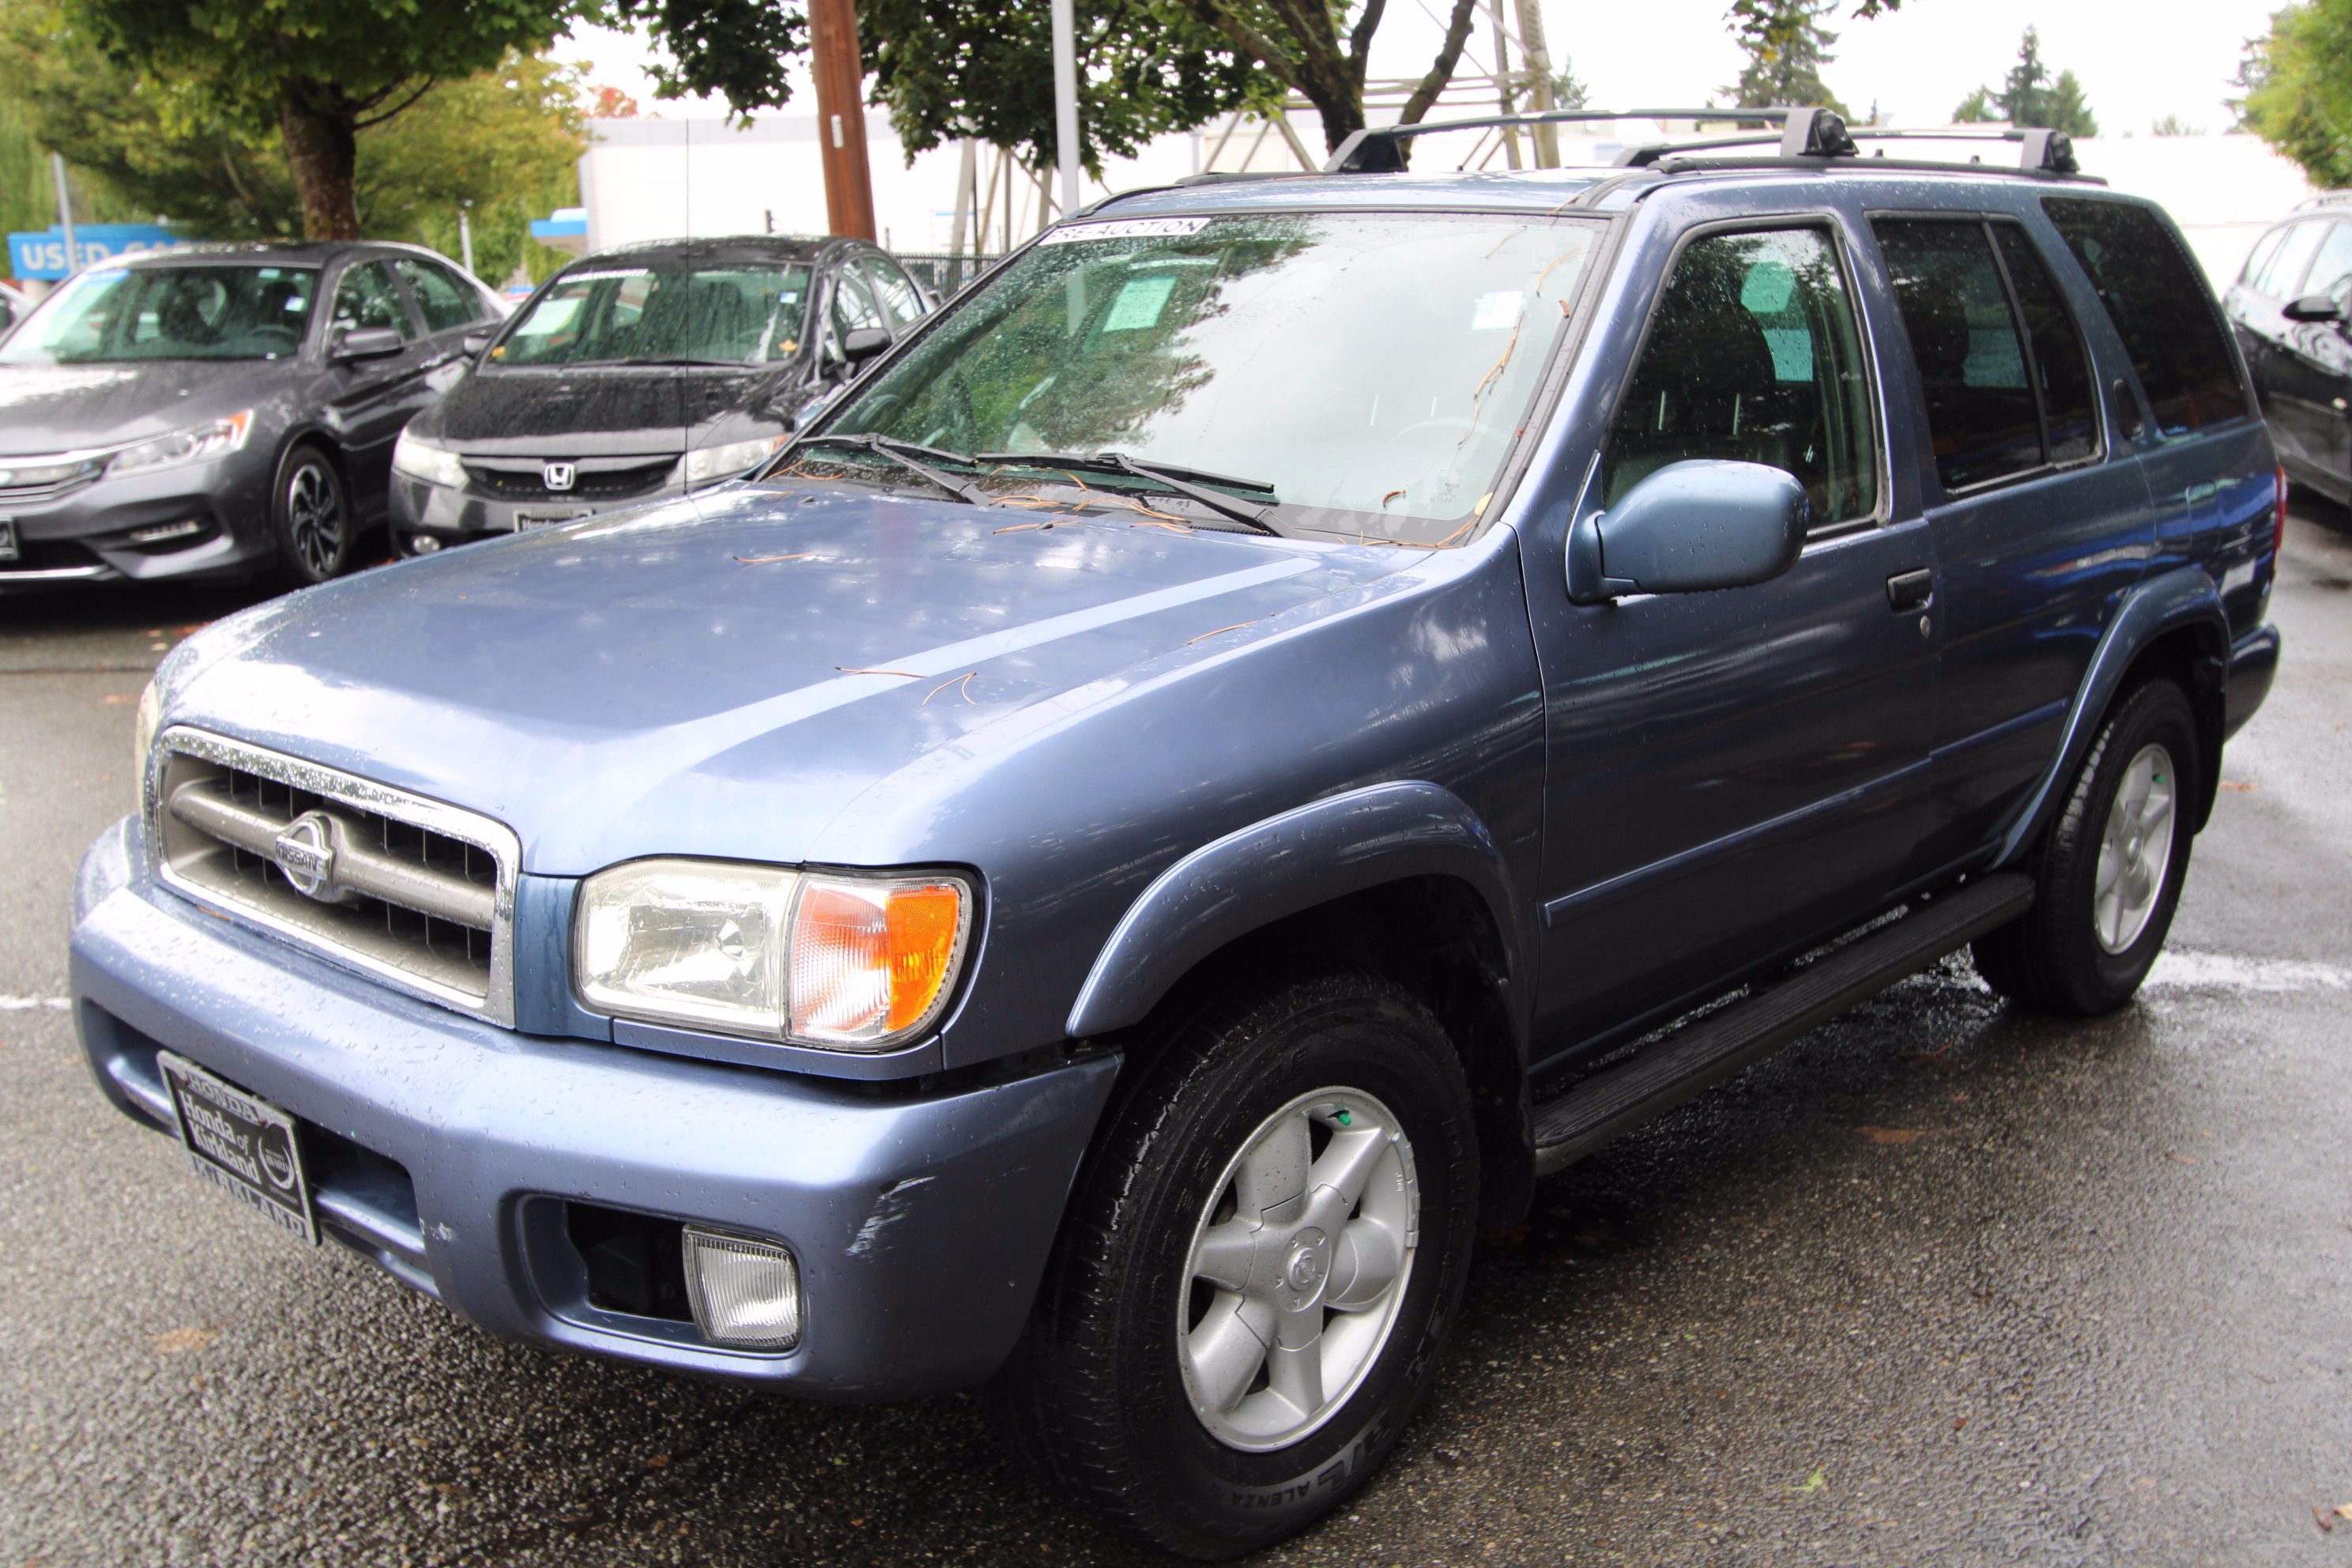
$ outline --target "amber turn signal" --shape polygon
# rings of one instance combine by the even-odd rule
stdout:
[[[814,1044],[878,1048],[911,1037],[932,1022],[947,999],[970,930],[970,895],[961,881],[945,878],[868,879],[810,875],[803,879],[791,923],[789,1037]]]

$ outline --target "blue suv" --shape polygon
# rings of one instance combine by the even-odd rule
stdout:
[[[127,1115],[181,1139],[203,1177],[303,1241],[334,1240],[498,1336],[819,1397],[895,1398],[976,1385],[1051,1487],[1146,1541],[1205,1558],[1243,1552],[1323,1515],[1370,1475],[1430,1386],[1480,1226],[1523,1215],[1536,1183],[1893,981],[1961,948],[2016,1005],[2091,1016],[2130,999],[2163,943],[2230,737],[2267,693],[2283,482],[2218,308],[2164,213],[2075,174],[2062,137],[2026,133],[2020,169],[1860,156],[1829,115],[1791,110],[1780,146],[1639,149],[1615,169],[1412,174],[1398,132],[1359,138],[1319,176],[1214,180],[1118,197],[1056,226],[891,345],[827,413],[747,482],[416,561],[264,605],[199,633],[166,660],[139,712],[143,805],[93,847],[79,875],[71,961],[78,1025],[100,1088]]]

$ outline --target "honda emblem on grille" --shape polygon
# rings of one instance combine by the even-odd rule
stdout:
[[[543,466],[542,476],[545,488],[551,492],[570,491],[573,487],[576,479],[576,466],[572,463],[549,462]]]
[[[308,898],[325,902],[338,901],[339,892],[334,884],[334,824],[323,812],[310,811],[296,819],[277,836],[272,846],[272,858],[295,890]]]

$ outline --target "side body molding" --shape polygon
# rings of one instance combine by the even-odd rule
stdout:
[[[2199,632],[2200,661],[2217,679],[2225,668],[2231,647],[2230,622],[2212,577],[2200,566],[2183,565],[2148,578],[2129,591],[2103,636],[2069,710],[2060,746],[2026,803],[2003,837],[1991,863],[1997,868],[2015,864],[2063,803],[2065,791],[2134,659],[2158,637],[2188,626]],[[2218,786],[2219,712],[2206,728],[2216,742],[2203,760],[2202,798],[2193,805],[2201,826]],[[2189,695],[2200,707],[2221,699],[2218,679],[2209,687],[2201,668],[2198,684]]]
[[[1129,908],[1097,957],[1067,1019],[1067,1033],[1075,1038],[1097,1035],[1140,1021],[1181,976],[1216,949],[1253,930],[1349,893],[1416,876],[1450,875],[1474,887],[1485,900],[1517,974],[1523,948],[1516,900],[1500,850],[1479,816],[1453,792],[1427,782],[1396,782],[1341,793],[1255,823],[1196,849],[1164,870]]]

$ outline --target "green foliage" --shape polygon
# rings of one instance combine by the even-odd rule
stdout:
[[[1229,41],[1240,57],[1254,61],[1279,83],[1300,93],[1314,106],[1321,121],[1327,146],[1335,148],[1351,132],[1364,128],[1363,89],[1371,43],[1386,11],[1384,0],[1166,0]],[[1421,122],[1448,82],[1461,58],[1475,19],[1476,0],[1454,0],[1445,18],[1438,52],[1400,110],[1399,123]]]
[[[2159,137],[2184,136],[2195,136],[2203,134],[2201,128],[2191,125],[2177,115],[2168,113],[2152,121],[2151,134]]]
[[[1572,57],[1562,57],[1551,82],[1555,108],[1562,110],[1580,110],[1590,107],[1590,86],[1574,73]]]
[[[1836,13],[1838,0],[1762,0],[1745,20],[1735,7],[1738,42],[1748,59],[1736,83],[1727,89],[1739,108],[1824,106],[1849,119],[1850,112],[1823,82],[1820,70],[1835,58],[1831,52],[1838,35],[1827,29],[1823,21]]]
[[[2234,104],[2242,124],[2298,165],[2322,188],[2352,187],[2352,0],[2312,0],[2274,12],[2269,35],[2248,44],[2238,81],[2246,91]]]
[[[2008,72],[1999,91],[1980,87],[1955,110],[1953,119],[1958,122],[2004,121],[2015,126],[2055,129],[2077,138],[2096,137],[2099,130],[2081,83],[2071,70],[2062,70],[2053,81],[2042,58],[2037,29],[2028,26],[2021,39],[2017,64]]]
[[[1006,6],[998,0],[863,0],[859,28],[875,101],[887,106],[909,155],[965,136],[1008,149],[1034,170],[1056,162],[1049,6]],[[1164,0],[1087,0],[1076,7],[1081,163],[1098,176],[1106,156],[1131,156],[1157,134],[1190,130],[1242,106],[1272,109],[1283,97],[1283,84],[1185,8]]]

